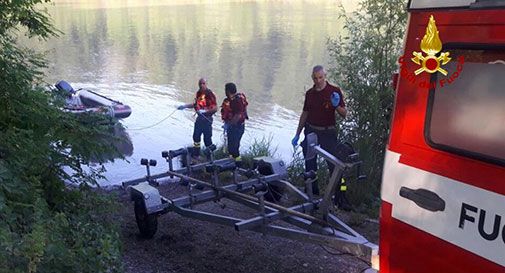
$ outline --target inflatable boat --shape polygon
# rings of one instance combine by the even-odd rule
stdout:
[[[131,109],[129,106],[92,91],[83,89],[75,90],[67,81],[60,81],[54,86],[59,90],[64,91],[66,96],[65,111],[66,111],[78,114],[88,112],[92,112],[109,115],[109,116],[120,119],[128,117],[131,113]]]

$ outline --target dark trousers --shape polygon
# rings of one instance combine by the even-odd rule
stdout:
[[[239,157],[239,152],[240,142],[245,130],[245,126],[243,122],[242,124],[238,125],[230,125],[227,130],[228,148],[228,150],[229,154],[235,158]]]
[[[212,145],[212,117],[205,117],[198,116],[198,117],[195,122],[194,127],[193,139],[194,143],[200,143],[201,139],[201,135],[203,134],[204,138],[204,143],[206,147]]]
[[[306,124],[304,131],[305,137],[301,144],[303,151],[304,157],[306,156],[307,150],[306,136],[312,132],[317,135],[318,143],[322,148],[330,153],[330,154],[335,155],[337,146],[338,145],[336,129],[330,128],[332,129],[318,130],[314,129]],[[318,168],[317,163],[317,154],[313,159],[305,160],[305,171],[307,172],[312,170],[316,172]],[[317,181],[313,183],[313,193],[319,195],[319,189]],[[328,166],[330,174],[330,177],[334,169],[334,165],[327,161]]]

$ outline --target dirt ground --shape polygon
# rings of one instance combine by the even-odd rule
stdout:
[[[171,272],[284,272],[292,273],[303,272],[340,272],[355,273],[362,272],[369,267],[366,263],[353,256],[338,254],[336,250],[324,249],[319,245],[301,242],[248,231],[239,233],[231,227],[219,225],[183,217],[173,212],[160,216],[158,220],[158,230],[152,239],[144,239],[139,236],[134,214],[133,203],[129,199],[128,193],[124,190],[119,190],[118,197],[122,205],[116,219],[121,222],[121,233],[123,244],[123,261],[125,272],[129,273],[138,272],[152,273]],[[255,215],[254,211],[228,200],[223,200],[227,208],[223,208],[212,201],[196,207],[201,210],[223,214],[236,217],[251,217]],[[364,220],[352,227],[363,235],[369,240],[377,244],[378,238],[378,225],[373,221]],[[187,193],[187,188],[176,183],[169,183],[159,187],[160,193],[164,196],[170,198],[178,197]],[[350,218],[350,214],[341,214],[342,219]]]

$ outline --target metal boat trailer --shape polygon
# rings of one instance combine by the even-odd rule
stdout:
[[[148,176],[124,182],[123,187],[129,188],[140,233],[143,237],[152,238],[157,230],[157,218],[163,214],[173,211],[183,216],[196,219],[234,227],[236,231],[253,231],[326,246],[347,254],[351,254],[371,263],[378,256],[378,246],[370,242],[347,225],[334,214],[332,196],[343,172],[357,164],[357,153],[350,156],[350,163],[341,161],[317,145],[317,136],[312,134],[307,136],[308,144],[307,159],[319,154],[335,166],[322,198],[315,198],[312,194],[312,184],[316,178],[315,172],[304,173],[306,194],[287,181],[287,170],[283,161],[265,157],[254,158],[254,169],[247,170],[237,167],[234,159],[213,160],[213,146],[206,151],[210,158],[210,162],[190,165],[191,155],[185,147],[178,150],[163,151],[162,155],[170,166],[168,171],[154,175],[150,175],[150,167],[157,165],[155,160],[142,159],[141,164],[146,166]],[[226,198],[256,210],[256,215],[246,219],[232,217],[201,211],[194,208],[195,205],[218,200]],[[165,177],[179,177],[183,183],[187,183],[189,194],[175,199],[171,199],[161,196],[157,188],[157,179]],[[280,192],[287,195],[289,200],[302,201],[287,208],[277,203],[281,196]],[[220,185],[219,174],[223,172],[232,172],[233,182],[227,185]],[[192,176],[205,171],[211,174],[211,181],[207,182]],[[175,170],[173,160],[181,156],[185,167]],[[280,220],[289,223],[293,228],[275,225],[275,221]],[[239,176],[248,179],[239,182]]]

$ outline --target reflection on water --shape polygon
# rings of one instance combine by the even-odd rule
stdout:
[[[132,156],[134,148],[132,142],[128,133],[123,126],[119,123],[115,123],[109,128],[111,135],[95,141],[100,141],[115,148],[119,154],[101,154],[101,159],[104,160],[112,161],[122,156],[126,158]],[[92,162],[99,162],[96,160],[92,160]]]
[[[47,81],[51,83],[64,79],[72,83],[75,87],[93,90],[132,106],[132,115],[123,121],[135,149],[127,158],[131,162],[117,161],[106,166],[109,171],[106,175],[111,183],[119,183],[124,180],[144,175],[142,166],[138,163],[142,157],[156,159],[162,163],[161,151],[178,148],[192,143],[192,128],[195,117],[192,111],[178,111],[159,125],[141,130],[136,129],[147,127],[167,117],[179,103],[191,101],[197,88],[197,79],[203,76],[207,78],[209,87],[215,91],[219,102],[224,98],[224,84],[232,80],[248,98],[250,119],[247,124],[242,147],[247,147],[254,139],[271,136],[279,154],[286,160],[290,160],[292,153],[290,139],[295,131],[302,106],[304,90],[312,85],[309,73],[314,64],[327,64],[326,42],[329,37],[335,37],[342,27],[338,19],[338,1],[330,0],[271,1],[200,1],[165,0],[150,4],[140,1],[59,0],[49,8],[56,26],[66,34],[45,43],[24,41],[32,47],[49,51],[50,66]],[[214,142],[221,143],[222,133],[219,115],[214,125]],[[160,163],[153,171],[163,171]]]

